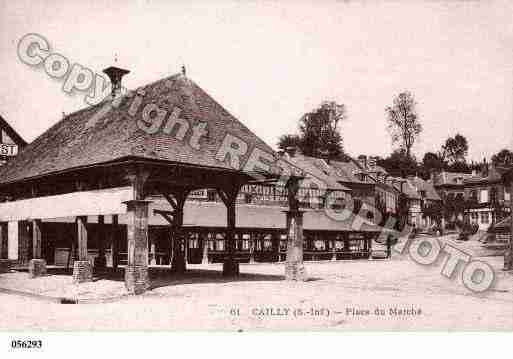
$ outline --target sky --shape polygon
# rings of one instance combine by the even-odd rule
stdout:
[[[505,148],[513,149],[513,1],[257,1],[80,1],[70,0],[37,2],[0,0],[0,113],[26,140],[31,141],[62,118],[62,112],[71,113],[86,106],[84,91],[68,95],[62,91],[62,81],[50,78],[40,67],[35,68],[22,63],[17,55],[17,44],[26,33],[38,33],[47,39],[53,51],[96,72],[114,64],[132,71],[123,80],[124,86],[131,89],[176,73],[185,64],[188,76],[268,144],[275,147],[279,135],[297,132],[298,119],[327,99],[347,105],[347,120],[340,126],[346,152],[355,156],[361,154],[387,156],[393,149],[386,127],[385,107],[392,104],[394,96],[406,89],[414,94],[423,131],[412,152],[420,159],[426,151],[438,151],[447,137],[459,133],[467,137],[469,144],[468,160],[481,160]]]

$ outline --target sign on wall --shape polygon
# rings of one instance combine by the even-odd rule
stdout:
[[[10,144],[0,143],[0,156],[16,156],[18,153],[18,146],[14,144]]]

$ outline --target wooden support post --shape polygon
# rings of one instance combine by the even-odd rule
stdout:
[[[186,246],[182,225],[183,227],[183,208],[185,201],[185,199],[182,201],[177,200],[177,207],[174,212],[172,228],[172,241],[173,254],[171,262],[171,271],[178,273],[183,273],[187,270],[185,254],[185,244]]]
[[[202,236],[202,264],[208,264],[209,262],[208,254],[209,252],[209,241],[208,234],[206,233],[200,233],[200,236]]]
[[[146,193],[146,184],[150,174],[141,167],[137,167],[129,170],[126,177],[130,181],[133,192],[133,200],[125,202],[127,209],[127,246],[128,262],[125,271],[125,286],[130,294],[143,294],[150,286],[148,271],[148,217],[149,201],[145,201]]]
[[[41,258],[42,254],[42,231],[41,229],[42,221],[38,219],[32,221],[32,231],[33,257],[29,263],[29,277],[34,278],[46,275],[46,261]]]
[[[287,254],[285,268],[285,279],[293,281],[303,281],[307,280],[306,272],[303,261],[303,211],[299,211],[299,201],[297,197],[299,189],[299,178],[293,177],[289,179],[287,184],[288,194],[289,210],[285,211],[286,215],[287,241]]]
[[[332,257],[331,260],[336,262],[337,258],[336,240],[337,239],[334,239],[330,241],[330,245],[332,254]]]
[[[279,262],[279,255],[280,239],[279,235],[277,233],[273,233],[271,234],[272,248],[272,253],[273,253],[272,257],[272,261],[275,262]]]
[[[505,252],[504,257],[504,270],[513,270],[513,178],[510,183],[510,221],[511,219],[510,227],[510,231],[509,244],[508,248]]]
[[[78,260],[74,261],[73,272],[73,283],[79,283],[88,282],[92,281],[92,266],[89,260],[88,255],[88,243],[87,220],[87,216],[80,216],[76,218],[76,222],[78,249]]]
[[[249,251],[250,255],[249,262],[251,263],[255,263],[255,237],[259,236],[258,235],[257,233],[250,233],[249,246]]]
[[[156,250],[155,235],[154,233],[150,233],[149,235],[150,245],[150,263],[151,265],[155,265],[157,264],[156,257]]]
[[[0,223],[0,259],[7,259],[8,247],[8,236],[7,223]]]
[[[125,285],[129,293],[134,294],[143,294],[150,286],[148,271],[148,213],[149,201],[139,200],[127,201],[127,231],[128,253],[128,263],[125,272]]]
[[[31,241],[29,229],[29,222],[25,221],[18,221],[18,259],[20,265],[27,265],[29,264],[31,249],[30,243]]]
[[[184,273],[186,270],[186,247],[188,244],[185,238],[185,235],[183,231],[183,225],[184,207],[186,199],[191,190],[188,189],[177,189],[171,193],[163,193],[163,195],[174,210],[173,212],[155,211],[155,213],[160,214],[171,224],[171,245],[172,251],[171,266],[171,270],[178,273]]]
[[[105,270],[107,264],[105,254],[105,243],[106,239],[105,230],[106,232],[105,225],[105,220],[103,215],[98,215],[98,225],[99,229],[97,233],[98,233],[98,255],[95,259],[94,264],[94,269],[101,271]]]
[[[240,190],[240,185],[235,185],[229,188],[219,189],[218,192],[227,209],[227,219],[226,244],[227,254],[223,263],[223,276],[235,276],[239,275],[239,264],[235,257],[236,244],[235,239],[236,213],[236,199]]]
[[[112,224],[110,228],[111,247],[112,267],[113,269],[117,269],[119,261],[119,236],[118,219],[118,215],[112,215]]]

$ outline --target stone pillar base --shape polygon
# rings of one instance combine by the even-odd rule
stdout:
[[[128,292],[136,295],[144,293],[148,289],[150,284],[149,280],[148,269],[146,266],[127,266],[125,269],[125,286]]]
[[[240,273],[240,267],[238,262],[233,260],[226,260],[223,264],[223,276],[238,276]]]
[[[44,276],[47,274],[46,265],[46,261],[42,259],[33,259],[29,261],[28,273],[30,278],[34,278]]]
[[[105,256],[99,256],[94,258],[94,269],[97,270],[105,270],[107,266],[107,261]]]
[[[11,267],[12,265],[12,261],[7,259],[0,259],[0,273],[6,273],[10,272]]]
[[[73,268],[73,283],[76,284],[87,282],[91,282],[93,278],[93,269],[91,263],[88,261],[74,261]]]
[[[513,269],[513,258],[510,254],[509,249],[506,249],[505,253],[504,254],[504,268],[503,270],[507,271]]]
[[[177,273],[185,273],[186,271],[186,267],[185,256],[183,255],[175,255],[177,256],[173,256],[171,264],[171,271]]]
[[[285,279],[289,281],[306,281],[307,279],[306,270],[303,263],[293,263],[287,262],[285,265]]]

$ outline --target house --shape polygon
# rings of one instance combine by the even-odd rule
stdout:
[[[408,176],[407,181],[408,197],[411,202],[410,208],[411,218],[411,223],[415,223],[417,228],[426,229],[430,228],[439,224],[439,220],[441,220],[436,214],[429,210],[430,208],[434,209],[435,207],[441,209],[441,198],[436,191],[431,180],[426,181],[417,176]]]
[[[486,230],[492,225],[503,219],[509,211],[509,203],[511,199],[510,192],[503,182],[501,175],[495,166],[484,162],[481,167],[481,172],[474,171],[471,175],[464,179],[464,197],[466,201],[466,215],[469,221],[478,225],[480,230]]]

